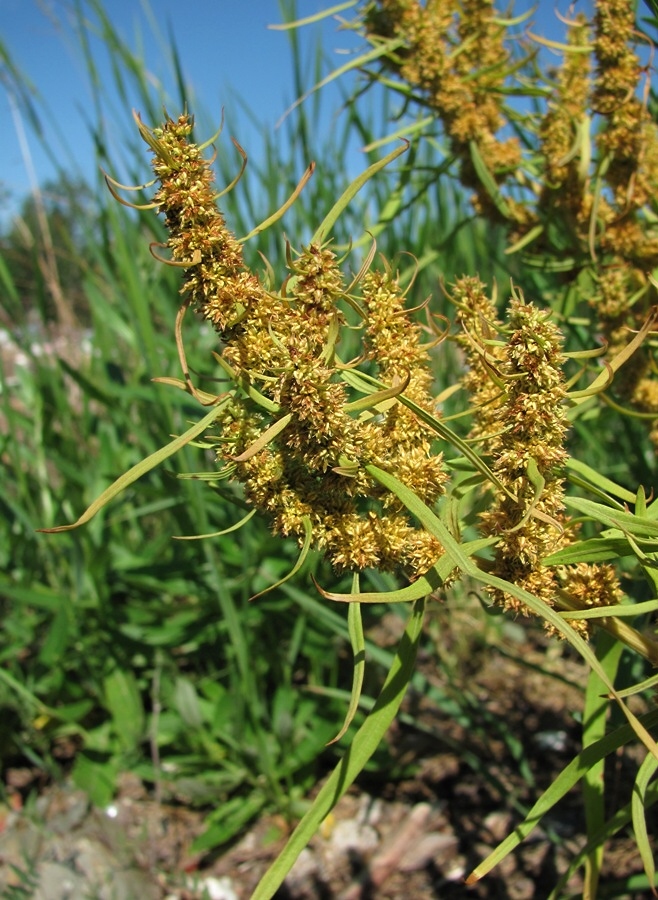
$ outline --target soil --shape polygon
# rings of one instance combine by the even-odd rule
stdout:
[[[365,776],[346,794],[302,855],[276,896],[282,900],[411,900],[474,898],[545,899],[585,840],[581,795],[574,790],[547,815],[526,841],[474,886],[466,887],[465,878],[521,820],[523,814],[578,751],[579,717],[586,667],[562,645],[541,639],[517,645],[509,656],[501,646],[479,658],[472,673],[461,671],[479,705],[467,721],[448,715],[422,695],[409,694],[403,714],[386,737],[393,756],[410,777],[380,783]],[[5,773],[9,803],[0,810],[0,897],[49,900],[247,900],[285,842],[289,825],[274,814],[261,819],[230,847],[207,857],[190,854],[191,843],[204,829],[202,812],[156,801],[134,775],[123,775],[117,799],[107,810],[92,809],[86,796],[68,784],[46,786],[35,792],[39,772],[15,769]],[[606,895],[640,899],[650,892],[614,893],[614,883],[643,869],[632,834],[623,832],[607,845],[601,885]],[[617,805],[628,797],[641,753],[629,751],[611,761],[606,780],[617,795]],[[435,662],[429,655],[418,662],[430,685],[442,683]],[[582,882],[576,874],[563,897],[582,897]],[[383,642],[393,638],[384,625]]]

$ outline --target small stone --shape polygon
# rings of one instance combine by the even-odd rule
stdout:
[[[204,897],[207,893],[208,900],[238,900],[238,896],[233,887],[232,879],[226,877],[209,877],[201,880],[197,886]]]
[[[86,900],[88,895],[84,879],[67,867],[59,863],[43,862],[38,866],[38,884],[32,896],[32,900]]]
[[[453,835],[434,832],[425,835],[416,843],[410,845],[400,862],[399,871],[410,872],[422,869],[432,861],[438,866],[449,860],[455,855],[458,845],[458,839]]]

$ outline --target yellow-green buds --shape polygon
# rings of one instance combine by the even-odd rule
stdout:
[[[366,474],[365,465],[372,463],[394,474],[430,505],[445,490],[442,457],[434,453],[430,428],[396,399],[403,389],[411,401],[429,411],[433,409],[426,349],[421,346],[421,333],[404,310],[404,298],[390,272],[365,274],[359,298],[348,297],[344,276],[330,247],[311,245],[288,255],[289,271],[279,291],[265,287],[245,265],[241,249],[215,205],[210,168],[198,147],[190,141],[192,122],[186,115],[153,130],[139,128],[155,154],[153,168],[160,185],[154,201],[164,214],[173,262],[184,267],[183,295],[217,329],[223,345],[218,360],[234,383],[216,421],[218,456],[224,468],[242,483],[247,501],[267,515],[277,533],[294,536],[305,546],[311,540],[339,568],[358,570],[369,566],[404,570],[411,579],[428,570],[442,552],[439,543],[410,520],[400,501]],[[384,382],[382,400],[355,397],[336,353],[349,305],[362,314],[363,357],[370,365],[370,374]]]

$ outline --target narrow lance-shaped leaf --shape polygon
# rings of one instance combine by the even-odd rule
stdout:
[[[406,587],[390,591],[349,593],[349,594],[327,591],[316,585],[322,596],[335,602],[383,603],[393,603],[413,601],[431,594],[440,588],[455,569],[454,559],[449,554],[443,554],[430,570],[423,576],[419,577]],[[463,552],[469,556],[497,543],[497,537],[475,539],[462,545]]]
[[[244,452],[237,456],[233,457],[234,462],[244,462],[250,459],[266,447],[268,443],[285,430],[292,419],[292,414],[288,413],[279,420],[271,425]]]
[[[596,672],[590,671],[585,696],[585,704],[583,712],[582,739],[583,748],[590,746],[603,738],[606,732],[606,715],[609,703],[604,684]],[[587,833],[588,838],[595,832],[605,816],[604,795],[605,776],[604,767],[604,759],[597,761],[585,774],[582,785]],[[610,681],[614,683],[623,647],[623,643],[613,640],[608,634],[599,631],[596,635],[596,653]],[[603,846],[598,846],[587,856],[585,871],[586,896],[596,897],[600,870],[603,857]]]
[[[255,402],[269,412],[276,413],[280,411],[280,406],[262,394],[251,384],[246,375],[237,373],[221,355],[213,351],[212,354],[216,361],[234,383],[241,389]]]
[[[245,243],[256,235],[266,230],[279,220],[294,203],[313,174],[315,167],[315,163],[311,162],[291,195],[281,206],[278,210],[253,229],[239,241]]]
[[[302,521],[304,532],[304,542],[297,560],[295,564],[287,574],[276,582],[251,597],[250,600],[254,600],[277,588],[292,578],[299,571],[306,559],[311,546],[312,538],[312,524],[309,516],[303,516]]]
[[[358,57],[353,57],[349,62],[333,71],[310,89],[300,97],[290,106],[285,115],[287,115],[303,102],[316,91],[320,90],[332,81],[349,71],[357,69],[391,52],[403,45],[402,39],[394,38],[391,39],[377,44],[375,48]],[[277,122],[277,127],[285,117],[285,116]]]
[[[74,529],[86,523],[101,509],[131,484],[181,449],[210,426],[217,416],[223,404],[219,404],[208,413],[202,420],[165,446],[142,460],[122,475],[100,495],[74,523],[51,528],[37,529],[44,533],[59,533]]]
[[[574,497],[566,497],[566,503],[571,507],[599,522],[627,535],[632,535],[636,537],[658,538],[658,522],[635,515],[629,512],[613,509],[602,504],[584,498]]]
[[[441,437],[461,452],[471,463],[479,471],[501,492],[515,500],[515,497],[471,447],[441,421],[403,394],[397,399],[410,409],[416,416],[430,427]],[[376,379],[362,372],[358,372],[358,379],[363,380],[381,389],[387,387]]]
[[[582,751],[567,765],[529,811],[525,818],[480,865],[476,867],[466,880],[466,885],[473,885],[487,874],[523,841],[538,826],[542,819],[568,791],[572,789],[591,767],[629,742],[633,736],[633,729],[628,725],[624,725]],[[640,721],[644,730],[653,727],[658,723],[658,711],[654,710]]]
[[[589,387],[583,390],[569,393],[568,397],[572,402],[581,403],[593,394],[605,389],[611,381],[611,377],[627,362],[644,341],[655,325],[658,313],[652,312],[647,318],[632,340],[616,354],[614,358],[606,363],[606,370],[600,373],[594,380]]]
[[[365,642],[360,602],[356,601],[348,606],[348,629],[354,660],[353,680],[350,701],[343,726],[335,737],[330,741],[329,745],[337,742],[344,736],[353,720],[359,705],[365,673]],[[352,592],[357,595],[359,591],[359,576],[356,572],[353,577]]]
[[[582,461],[570,457],[566,463],[567,476],[573,483],[578,484],[590,492],[596,492],[601,498],[606,498],[606,494],[612,494],[627,503],[633,503],[636,495],[595,470]],[[623,505],[619,504],[617,508],[624,509]],[[582,480],[576,481],[577,476]]]
[[[539,471],[535,458],[529,458],[526,469],[528,479],[534,490],[534,494],[522,518],[519,523],[508,531],[509,534],[522,529],[533,514],[542,495],[545,487],[545,480]]]
[[[405,380],[386,389],[372,393],[367,396],[355,401],[350,402],[344,406],[345,411],[349,413],[356,412],[362,412],[376,407],[385,401],[396,398],[405,390],[409,383],[411,374],[407,373]]]
[[[320,12],[293,21],[268,25],[267,27],[272,30],[286,30],[298,28],[305,25],[312,24],[338,14],[356,5],[359,0],[347,0],[334,6],[318,11]]]
[[[476,141],[472,140],[469,143],[470,156],[476,173],[487,193],[502,216],[507,219],[511,219],[511,212],[508,204],[501,192],[499,187],[489,169],[480,151]]]
[[[658,759],[658,745],[619,695],[593,652],[585,640],[561,618],[556,611],[528,591],[511,582],[481,570],[475,561],[465,554],[463,548],[437,516],[407,487],[394,476],[369,464],[365,469],[381,483],[399,497],[409,511],[418,518],[426,529],[442,543],[451,559],[457,563],[462,572],[483,584],[503,592],[511,594],[528,606],[536,615],[550,623],[578,652],[589,665],[597,672],[647,750]]]
[[[256,508],[252,510],[236,523],[222,530],[211,533],[199,535],[172,535],[173,539],[182,541],[191,540],[198,540],[222,536],[238,530],[255,516],[257,512]]]
[[[404,145],[393,151],[372,165],[353,181],[327,215],[313,236],[310,244],[321,244],[326,238],[336,221],[362,187],[378,172],[406,151],[409,143],[405,141]]]

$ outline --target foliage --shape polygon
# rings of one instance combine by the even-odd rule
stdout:
[[[24,316],[26,322],[31,317],[50,323],[58,319],[70,326],[77,324],[88,325],[84,320],[78,321],[87,312],[83,281],[84,273],[92,255],[90,245],[98,241],[98,235],[94,235],[95,215],[90,187],[82,180],[63,175],[58,181],[46,183],[36,195],[27,196],[0,241],[0,248],[7,270],[7,275],[22,301],[21,308],[12,311],[11,321],[15,328]],[[62,296],[61,285],[66,285],[66,298]]]
[[[373,140],[365,173],[338,193],[334,147],[328,151],[328,179],[283,180],[296,204],[269,188],[276,212],[239,240],[227,220],[243,221],[254,209],[249,180],[242,201],[216,196],[206,144],[199,144],[187,113],[155,125],[137,117],[137,131],[151,151],[156,190],[122,206],[103,203],[83,282],[99,355],[59,366],[77,392],[68,397],[46,359],[33,352],[18,392],[3,391],[7,464],[14,476],[2,490],[7,546],[16,546],[1,582],[9,630],[3,652],[3,703],[18,718],[6,756],[20,752],[53,769],[52,747],[67,738],[78,742],[73,774],[101,806],[112,797],[116,773],[128,766],[174,797],[214,805],[201,850],[223,844],[266,807],[297,817],[340,712],[305,697],[297,684],[338,685],[338,659],[325,648],[349,640],[355,662],[351,699],[338,740],[349,747],[253,896],[271,898],[318,825],[372,758],[412,682],[427,598],[478,590],[490,605],[539,620],[590,666],[579,751],[508,836],[468,878],[473,884],[513,850],[570,789],[582,782],[589,843],[571,865],[585,868],[586,895],[595,898],[605,841],[631,821],[647,881],[656,881],[644,813],[656,800],[656,711],[638,713],[628,699],[652,691],[658,644],[645,624],[657,608],[658,503],[642,487],[655,483],[654,344],[656,127],[637,92],[641,76],[627,4],[599,0],[595,21],[570,23],[559,73],[544,75],[531,48],[510,49],[518,22],[501,19],[485,0],[459,4],[382,0],[359,7],[352,25],[370,46],[348,66],[402,99],[408,143],[382,156]],[[634,742],[647,749],[630,801],[606,817],[603,761]],[[362,618],[373,604],[414,604],[396,654],[385,654],[366,643]],[[493,277],[502,263],[484,242],[488,232],[504,247],[514,283],[497,294],[467,262],[475,245]],[[367,718],[360,721],[366,652],[389,672]],[[196,335],[188,363],[182,316],[192,306],[211,327]],[[95,3],[108,42],[143,86],[140,70]],[[429,308],[422,292],[438,267],[452,283]],[[366,128],[354,95],[339,142]],[[264,268],[242,247],[265,232],[269,258]],[[283,246],[279,221],[290,214],[299,230],[299,243]],[[303,574],[313,574],[323,600],[296,587]],[[187,477],[172,480],[160,465],[175,457]],[[292,147],[306,146],[310,133],[302,113]],[[173,318],[182,379],[171,375]],[[441,187],[450,170],[473,197]],[[349,605],[347,623],[326,608],[326,599]],[[273,620],[289,637],[282,648],[271,644]],[[155,252],[168,264],[154,268],[147,254],[148,232]],[[397,181],[383,203],[380,184],[392,171]],[[208,537],[201,543],[168,540],[179,533]],[[373,205],[379,214],[366,236],[363,224]],[[5,265],[9,299],[20,290]],[[445,251],[462,246],[457,270]],[[32,534],[39,524],[64,543]],[[343,216],[356,240],[350,257]],[[86,508],[73,525],[53,525]],[[123,186],[108,178],[113,195],[123,197]],[[519,113],[515,98],[537,105]],[[267,164],[255,178],[274,181]],[[218,368],[207,374],[209,346]],[[148,209],[164,213],[164,231]],[[571,871],[553,889],[559,897]]]

